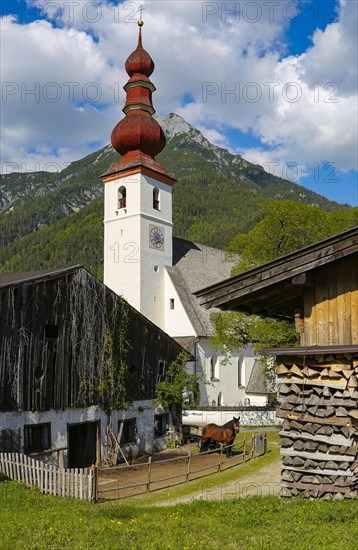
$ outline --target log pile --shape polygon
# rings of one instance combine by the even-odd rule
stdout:
[[[283,459],[281,480],[283,485],[281,494],[285,497],[299,496],[327,499],[358,498],[358,354],[294,356],[282,357],[277,370],[279,385],[279,408],[276,415],[284,419],[281,435],[281,452]]]

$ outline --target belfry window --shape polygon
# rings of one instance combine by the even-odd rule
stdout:
[[[154,188],[153,191],[153,209],[160,210],[159,190],[158,188]]]
[[[126,208],[126,188],[123,186],[121,186],[118,190],[118,209]]]

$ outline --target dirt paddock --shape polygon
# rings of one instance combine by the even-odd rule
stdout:
[[[138,495],[147,491],[151,491],[168,487],[181,483],[199,478],[218,471],[227,469],[240,463],[252,457],[252,447],[247,446],[244,454],[242,445],[233,448],[233,457],[227,457],[224,451],[221,455],[220,450],[199,454],[197,445],[193,443],[177,449],[169,449],[152,455],[152,463],[148,466],[148,457],[142,457],[133,460],[130,466],[124,465],[98,469],[98,500],[109,499],[115,499]]]

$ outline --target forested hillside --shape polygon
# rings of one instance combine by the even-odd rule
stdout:
[[[119,155],[108,146],[72,164],[58,173],[37,172],[21,174],[17,173],[0,176],[0,199],[1,271],[15,271],[81,264],[85,265],[96,275],[101,276],[103,237],[103,187],[98,178]],[[178,181],[173,188],[173,218],[175,235],[224,249],[238,233],[246,233],[267,215],[261,205],[270,199],[287,199],[318,206],[325,211],[350,210],[348,206],[333,202],[296,184],[269,174],[261,167],[210,143],[202,134],[176,115],[157,117],[167,135],[167,147],[157,158]]]

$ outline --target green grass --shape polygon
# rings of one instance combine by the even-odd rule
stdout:
[[[232,548],[237,549],[294,549],[305,550],[319,548],[341,550],[357,548],[358,532],[358,501],[331,502],[298,500],[292,501],[280,500],[274,497],[257,497],[226,501],[196,501],[189,504],[165,507],[148,507],[131,504],[100,505],[42,495],[34,489],[27,489],[14,482],[1,482],[0,487],[1,512],[0,533],[0,548],[5,550],[30,549],[58,549],[67,548],[79,550],[138,549]]]
[[[178,498],[223,484],[242,480],[277,460],[279,453],[277,432],[268,432],[269,454],[235,468],[188,484],[135,499],[96,504],[43,495],[34,489],[28,489],[16,482],[0,480],[0,550],[11,550],[36,549],[115,550],[184,549],[225,548],[252,550],[272,549],[279,550],[314,550],[318,548],[337,550],[356,549],[358,537],[358,501],[335,501],[281,500],[276,497],[254,497],[216,501],[200,500],[174,506],[155,506],[171,498]],[[240,434],[238,439],[242,439],[245,434]]]

